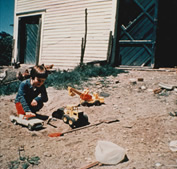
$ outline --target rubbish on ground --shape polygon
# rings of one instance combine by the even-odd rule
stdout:
[[[142,78],[138,78],[137,80],[142,82],[143,81],[145,80]]]
[[[103,120],[99,122],[94,124],[88,125],[81,127],[76,128],[62,133],[59,132],[53,133],[48,134],[49,137],[54,137],[63,136],[64,134],[71,133],[75,131],[81,130],[87,128],[94,126],[100,125],[100,124],[104,123],[108,124],[116,122],[120,122],[119,121],[118,119],[113,119],[109,120]]]
[[[51,70],[53,68],[54,64],[48,65],[41,64],[48,70]]]
[[[49,117],[46,124],[47,124],[55,128],[57,128],[57,126],[56,126],[52,124],[51,125],[51,121],[57,121],[57,119],[52,117],[53,116],[49,116]]]
[[[156,163],[155,166],[158,167],[162,166],[162,164],[160,163]]]
[[[101,97],[97,94],[99,93],[94,92],[93,95],[89,94],[89,89],[86,89],[82,92],[79,91],[71,87],[68,87],[68,91],[70,96],[75,96],[76,94],[80,96],[80,101],[81,105],[85,106],[94,105],[98,106],[104,103],[104,97]]]
[[[174,87],[175,86],[162,83],[159,83],[159,86],[164,89],[171,90],[174,88]]]
[[[81,169],[89,169],[93,167],[98,165],[101,166],[102,165],[99,161],[95,161],[95,162],[89,164],[85,166],[80,168]]]
[[[97,144],[95,151],[95,154],[96,160],[103,164],[115,165],[124,160],[126,153],[125,149],[111,142],[107,141],[98,141]]]
[[[177,116],[177,112],[170,112],[169,115],[173,117],[176,116]]]
[[[154,94],[158,94],[163,91],[162,90],[161,88],[160,88],[155,89],[153,90]]]
[[[135,85],[137,83],[136,80],[137,79],[132,78],[130,79],[129,80],[130,84]]]
[[[57,119],[51,116],[49,116],[47,123],[48,124],[50,124],[51,121],[57,121]]]
[[[100,96],[105,97],[109,97],[111,95],[109,94],[104,92],[100,92]]]
[[[7,74],[7,70],[4,70],[4,72],[0,73],[0,81],[2,81],[6,78]]]
[[[18,80],[22,81],[26,79],[30,78],[30,74],[28,69],[26,69],[24,73],[19,72],[17,75],[17,79],[20,79]]]
[[[177,152],[177,140],[173,140],[175,141],[171,141],[169,145],[170,150],[174,152]]]
[[[147,87],[143,85],[144,86],[139,87],[142,89],[140,90],[146,90],[147,88]]]

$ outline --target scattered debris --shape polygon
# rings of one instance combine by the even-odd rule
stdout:
[[[141,82],[144,81],[144,80],[145,79],[141,78],[136,79]]]
[[[52,65],[44,65],[44,66],[47,70],[51,70],[53,68],[54,64],[50,64]]]
[[[11,65],[16,69],[20,67],[20,62],[15,62]]]
[[[140,87],[141,90],[146,90],[147,88],[147,87],[143,85],[143,86]]]
[[[100,92],[100,96],[105,97],[109,97],[111,95],[109,94],[104,92]]]
[[[160,163],[156,163],[155,166],[158,167],[162,166],[162,164]]]
[[[96,160],[103,164],[105,164],[114,165],[119,163],[124,160],[126,153],[125,149],[109,141],[99,141],[98,140],[97,145],[95,149],[95,154]]]
[[[174,91],[177,92],[177,88],[175,86]]]
[[[177,152],[177,140],[173,140],[175,141],[171,141],[169,145],[170,150],[174,152]]]
[[[85,166],[80,168],[81,169],[89,169],[93,167],[98,165],[101,166],[102,165],[99,161],[95,161],[95,162],[89,164]]]
[[[163,89],[171,90],[175,87],[172,85],[165,84],[163,83],[159,83],[159,86]]]
[[[154,94],[158,94],[163,91],[162,90],[161,88],[160,88],[155,89],[153,90]]]
[[[58,127],[54,125],[50,123],[52,122],[50,121],[57,121],[57,119],[51,116],[49,116],[49,117],[46,124],[47,124],[55,128],[56,128]]]
[[[129,80],[129,81],[131,85],[135,85],[137,83],[136,80],[137,79],[132,78],[130,79]]]
[[[26,69],[24,73],[19,72],[17,75],[17,79],[20,79],[18,80],[22,81],[26,79],[30,78],[30,74],[28,69]]]
[[[170,112],[169,115],[173,117],[177,116],[177,112]]]
[[[54,70],[56,69],[53,69],[54,64],[48,65],[41,64],[43,65],[41,66],[44,66],[48,72],[49,73],[56,71]]]
[[[4,80],[7,75],[7,70],[5,70],[1,73],[0,74],[0,82]]]

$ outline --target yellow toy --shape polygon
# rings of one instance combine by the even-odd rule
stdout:
[[[77,94],[80,96],[80,101],[81,105],[86,106],[92,105],[96,105],[96,106],[100,105],[104,103],[104,98],[99,96],[95,91],[92,96],[90,93],[89,95],[89,89],[86,89],[82,92],[79,91],[71,87],[68,87],[68,91],[70,96],[73,96]]]
[[[72,128],[77,126],[77,124],[83,122],[88,123],[88,116],[78,109],[78,106],[74,105],[67,105],[65,109],[64,108],[64,113],[62,118],[64,122],[65,123],[69,124]]]

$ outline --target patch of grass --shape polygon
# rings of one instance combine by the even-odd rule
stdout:
[[[74,69],[75,70],[69,71],[60,71],[50,74],[49,75],[45,83],[46,87],[47,87],[51,86],[56,88],[57,89],[65,89],[69,86],[73,87],[76,85],[80,85],[84,82],[88,81],[88,79],[94,77],[98,77],[115,76],[120,73],[126,73],[124,72],[126,71],[117,69],[108,65],[102,66],[87,65],[83,65],[82,67],[79,66]],[[15,81],[17,82],[14,82],[7,84],[0,85],[0,95],[9,95],[17,92],[19,87],[20,81]]]
[[[14,81],[16,82],[7,83],[9,84],[4,84],[0,85],[0,95],[10,95],[17,92],[19,87],[20,81]]]
[[[117,74],[122,73],[126,73],[124,72],[126,71],[117,69],[108,65],[104,66],[85,65],[81,67],[77,66],[74,70],[70,72],[68,71],[62,72],[60,71],[49,75],[46,81],[46,86],[52,86],[58,89],[67,88],[68,86],[72,86],[73,87],[76,85],[81,85],[84,81],[88,81],[89,78],[96,77],[100,77],[113,76],[117,76]]]
[[[38,165],[39,165],[40,158],[37,156],[33,156],[35,157],[25,157],[22,159],[20,158],[16,160],[12,161],[11,160],[8,164],[9,169],[18,169],[18,168],[22,169],[26,169],[31,166]]]

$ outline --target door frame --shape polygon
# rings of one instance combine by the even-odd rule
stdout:
[[[20,13],[15,13],[14,22],[14,42],[15,40],[14,49],[14,58],[15,62],[19,62],[20,61],[19,58],[19,39],[20,35],[19,26],[20,28],[19,22],[21,18],[27,17],[40,15],[41,16],[39,20],[42,20],[40,21],[39,22],[40,26],[39,35],[39,43],[37,49],[38,57],[36,59],[36,63],[34,64],[38,65],[39,64],[41,59],[42,45],[43,26],[45,14],[46,10],[44,9],[45,10],[31,11]]]

